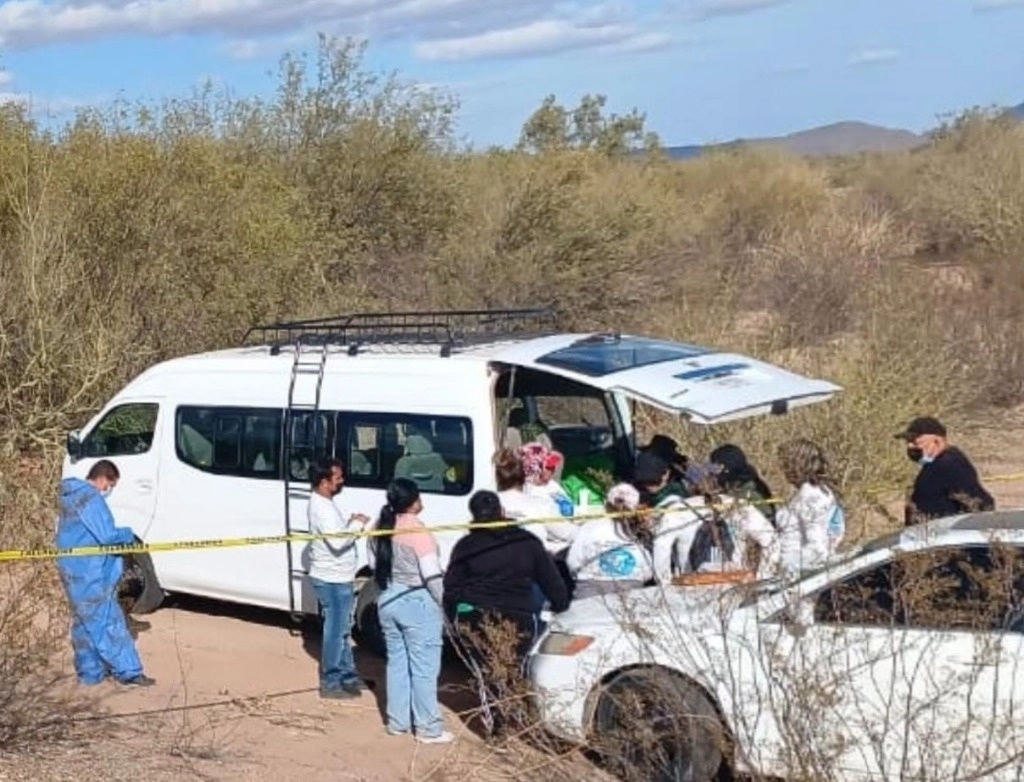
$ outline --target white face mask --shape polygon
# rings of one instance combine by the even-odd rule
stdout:
[[[109,486],[100,491],[100,495],[105,499],[109,497],[113,491],[113,487]]]

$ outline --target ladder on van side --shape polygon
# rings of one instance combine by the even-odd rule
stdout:
[[[297,457],[305,458],[306,453],[315,459],[320,421],[316,414],[320,408],[323,383],[328,353],[328,341],[309,344],[299,337],[294,344],[294,354],[289,383],[287,405],[285,410],[283,456],[285,519],[286,534],[291,535],[297,531],[292,511],[293,500],[301,500],[301,507],[305,508],[312,493],[308,473],[312,458],[307,463],[304,481],[293,476],[293,460]],[[303,617],[301,586],[307,576],[297,555],[305,544],[295,544],[289,540],[287,547],[289,572],[288,581],[289,607],[293,620],[299,621]],[[309,442],[299,439],[296,427],[296,413],[310,413]],[[295,584],[300,586],[297,600]]]

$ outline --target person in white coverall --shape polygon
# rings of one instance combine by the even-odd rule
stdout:
[[[610,516],[591,520],[581,525],[566,555],[566,563],[576,582],[574,597],[582,598],[642,587],[654,577],[651,528],[653,520],[640,513],[640,492],[630,484],[620,484],[610,488],[605,501],[605,508]]]
[[[780,540],[781,567],[790,576],[823,566],[842,540],[845,532],[845,521],[835,488],[829,476],[829,465],[824,453],[817,444],[804,438],[798,438],[782,444],[778,450],[780,466],[786,479],[796,490],[784,506],[776,512],[776,523]]]
[[[668,583],[674,574],[715,570],[754,569],[758,577],[770,576],[777,570],[780,552],[778,535],[764,514],[754,505],[722,493],[716,479],[708,471],[695,485],[696,494],[662,506],[663,514],[656,520],[653,552],[655,575],[659,582]],[[705,533],[716,530],[720,539],[713,542],[705,539]]]

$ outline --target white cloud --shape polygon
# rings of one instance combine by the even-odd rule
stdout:
[[[976,12],[987,12],[1007,9],[1017,7],[1024,7],[1024,0],[975,0],[973,8]]]
[[[598,46],[615,46],[620,47],[639,44],[650,46],[653,34],[627,24],[583,25],[562,19],[546,19],[517,27],[493,30],[474,35],[419,42],[414,47],[414,53],[421,59],[431,61],[460,61],[489,58],[530,56]],[[655,40],[660,45],[665,45],[662,37]]]
[[[17,50],[63,42],[101,39],[119,35],[158,37],[177,35],[213,35],[222,39],[218,49],[227,57],[244,60],[269,57],[308,39],[314,30],[381,40],[409,40],[420,57],[435,60],[460,60],[499,56],[512,57],[555,53],[563,50],[600,46],[622,46],[624,51],[644,51],[666,45],[664,32],[644,28],[634,0],[397,0],[9,0],[0,1],[0,45]],[[766,3],[780,0],[701,0],[707,3]]]
[[[41,0],[9,0],[0,6],[0,37],[7,46],[18,48],[63,41],[93,39],[120,34],[130,34],[154,36],[195,33],[241,34],[272,31],[335,19],[340,20],[371,11],[376,7],[398,5],[402,0],[384,0],[383,4],[368,0],[292,0],[288,2],[269,0],[97,0],[45,2]]]
[[[639,32],[618,43],[605,47],[608,51],[619,54],[636,54],[657,51],[667,48],[672,45],[673,41],[672,37],[665,33],[655,32]]]
[[[899,59],[900,53],[898,50],[890,48],[869,48],[857,52],[851,55],[847,61],[847,65],[855,67],[860,66],[876,64],[890,63]]]
[[[87,98],[55,97],[40,96],[28,93],[9,91],[0,91],[0,105],[13,103],[23,105],[33,114],[43,116],[55,116],[98,105],[106,100],[102,97]]]
[[[695,3],[689,3],[692,15],[699,19],[708,19],[716,17],[739,15],[762,10],[785,4],[792,0],[700,0]]]
[[[282,54],[288,50],[304,43],[309,39],[303,35],[290,35],[286,36],[275,36],[263,38],[249,38],[233,39],[226,41],[218,47],[219,52],[230,59],[240,61],[249,61]]]
[[[0,89],[9,86],[13,81],[13,75],[9,71],[5,70],[0,70]]]

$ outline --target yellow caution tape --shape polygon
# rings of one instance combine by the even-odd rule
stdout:
[[[275,544],[300,543],[327,540],[370,538],[415,533],[423,530],[411,529],[380,530],[371,528],[330,534],[294,533],[271,536],[253,536],[247,537],[93,546],[70,548],[43,547],[31,549],[0,550],[0,562],[31,560],[50,560],[59,558],[104,555],[124,555],[191,550],[220,549]],[[471,529],[496,529],[520,526],[550,525],[568,522],[579,524],[601,519],[631,516],[635,513],[608,513],[602,510],[593,514],[522,520],[502,520],[483,522],[462,522],[425,526],[427,532],[459,532]],[[724,510],[737,505],[759,506],[786,503],[783,498],[769,498],[764,500],[742,500],[719,506],[709,506],[702,503],[689,507],[691,511],[710,509]],[[982,478],[986,483],[1024,481],[1024,472]],[[658,516],[687,510],[686,505],[660,509],[650,509],[642,511],[647,516]],[[900,486],[871,488],[863,492],[870,497],[901,490]]]
[[[371,529],[349,531],[327,534],[295,533],[272,536],[206,539],[202,540],[92,546],[69,548],[43,547],[31,549],[0,550],[0,561],[40,560],[113,554],[124,555],[189,550],[216,549],[287,543],[300,543],[324,540],[355,539],[411,534],[425,531],[417,527],[387,530]],[[525,521],[515,520],[504,520],[484,522],[464,522],[439,525],[425,525],[425,530],[430,533],[476,529],[494,529],[537,524],[541,525],[569,522],[579,523],[592,520],[630,514],[611,514],[602,512],[594,515],[567,517],[563,516]],[[650,515],[661,515],[656,511],[651,511]]]

